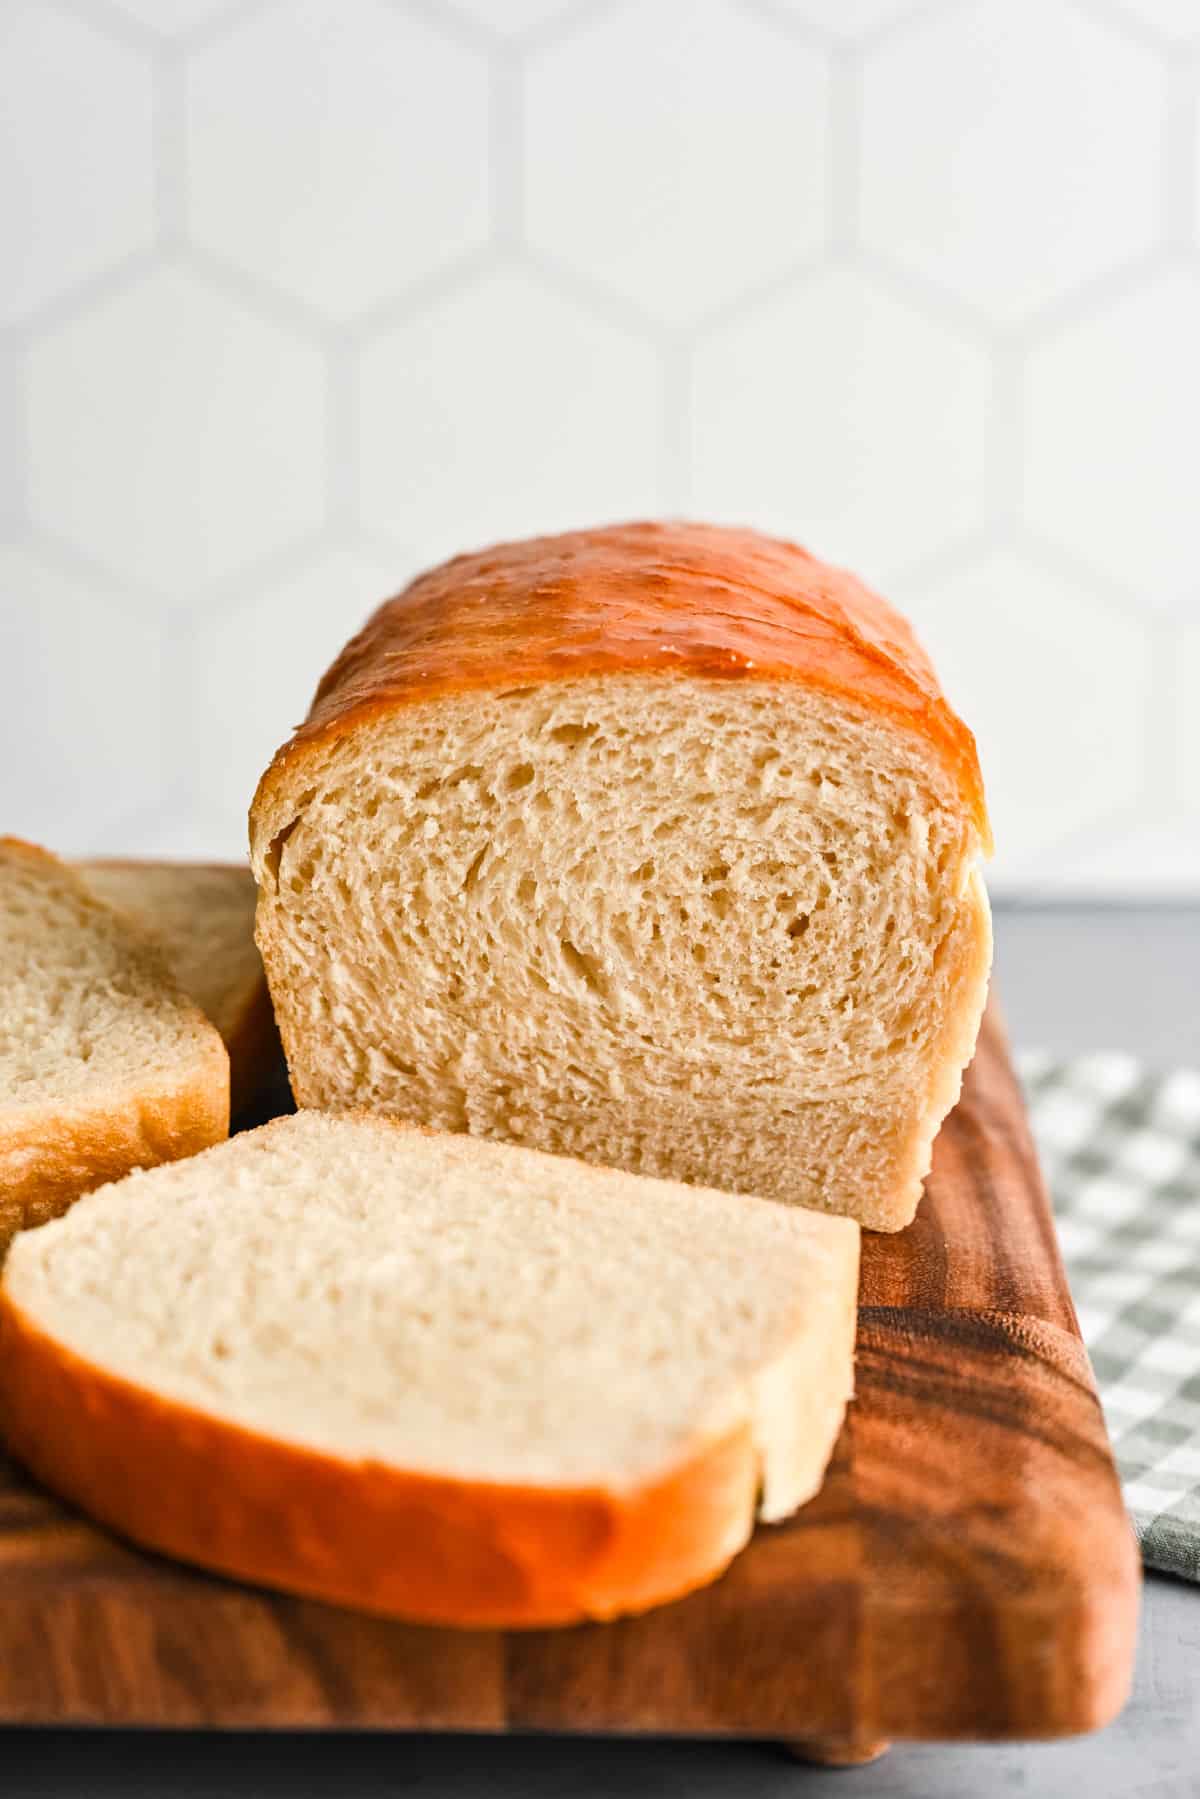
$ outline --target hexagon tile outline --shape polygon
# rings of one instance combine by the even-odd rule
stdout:
[[[393,569],[395,587],[472,519],[533,524],[557,410],[542,396],[507,440],[481,409],[476,433],[503,446],[506,508],[491,504],[488,457],[455,458],[454,439],[472,431],[472,407],[519,407],[551,345],[559,388],[604,342],[610,364],[570,393],[575,461],[556,465],[555,510],[604,492],[643,511],[722,510],[722,497],[803,535],[805,454],[854,499],[862,552],[838,543],[960,665],[962,712],[988,719],[988,762],[1013,823],[995,884],[1011,891],[1200,891],[1200,749],[1182,667],[1197,666],[1200,578],[1182,559],[1188,536],[1152,458],[1192,455],[1182,419],[1195,410],[1170,390],[1193,381],[1200,392],[1185,304],[1153,314],[1154,295],[1200,277],[1200,11],[1191,32],[1148,0],[15,0],[20,40],[9,61],[16,172],[0,193],[7,242],[38,232],[28,300],[0,328],[6,406],[0,546],[27,571],[0,603],[0,702],[21,742],[36,741],[19,624],[27,588],[53,613],[37,621],[45,643],[62,642],[71,607],[112,625],[83,634],[101,663],[92,678],[117,681],[121,641],[160,645],[164,703],[142,703],[147,765],[158,785],[113,801],[80,691],[73,753],[88,810],[51,802],[41,834],[67,851],[188,843],[197,853],[239,853],[241,825],[221,796],[242,776],[222,764],[206,785],[196,761],[213,671],[194,652],[207,623],[235,642],[239,616],[277,606],[285,618],[318,571]],[[1120,777],[1076,820],[1068,780],[1054,809],[1054,733],[1072,721],[1047,717],[1045,791],[1027,849],[1020,811],[1034,774],[1017,656],[988,654],[988,633],[1028,634],[987,569],[1028,570],[1063,672],[1097,683],[1119,715]],[[82,186],[37,94],[87,90],[97,158]],[[1141,439],[1127,444],[1104,404],[1152,372]],[[281,737],[309,696],[277,687],[264,650],[258,704]],[[906,392],[899,318],[944,352]],[[997,145],[1018,115],[1030,139],[1022,207]],[[637,83],[615,79],[656,55],[653,116],[622,120]],[[1141,494],[1140,513],[1110,501],[1099,533],[1085,529],[1098,483]],[[931,479],[929,419],[939,413],[955,481]],[[1038,89],[1021,34],[1037,30],[1057,85]],[[470,318],[474,374],[457,371],[453,321]],[[963,625],[959,595],[987,591],[986,628]],[[189,427],[203,408],[210,424],[207,480]],[[392,358],[398,417],[370,376]],[[78,192],[90,199],[85,242],[67,229]],[[1132,530],[1159,544],[1152,589]],[[1148,841],[1167,846],[1134,880],[1129,859]],[[1043,156],[1049,134],[1072,121],[1062,156]],[[752,213],[769,177],[774,213]]]

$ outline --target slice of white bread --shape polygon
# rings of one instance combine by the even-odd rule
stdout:
[[[937,1127],[957,1096],[984,1004],[990,953],[989,911],[976,863],[989,838],[974,745],[903,620],[846,574],[757,534],[682,524],[570,533],[463,557],[427,574],[376,614],[322,681],[308,720],[264,775],[251,811],[252,862],[261,891],[257,926],[298,1104],[333,1109],[362,1105],[445,1129],[505,1138],[627,1169],[847,1212],[873,1228],[899,1229],[914,1216]]]
[[[640,1610],[714,1579],[748,1538],[755,1516],[780,1519],[818,1490],[851,1389],[859,1233],[853,1223],[369,1117],[309,1112],[278,1120],[186,1162],[135,1176],[84,1199],[67,1218],[16,1241],[0,1289],[0,1420],[13,1450],[48,1484],[118,1531],[152,1548],[254,1581],[408,1619],[467,1625],[541,1625]]]
[[[157,938],[181,987],[195,1000],[220,1033],[230,1058],[231,1109],[235,1118],[282,1078],[282,1054],[261,959],[254,938],[256,887],[248,865],[104,859],[78,865],[89,886],[99,897],[134,920],[141,929]]]
[[[47,852],[13,838],[0,840],[0,1254],[19,1229],[53,1218],[86,1191],[132,1170],[203,1150],[227,1135],[229,1116],[229,1061],[218,1032],[179,987],[155,944],[89,891],[78,874]]]

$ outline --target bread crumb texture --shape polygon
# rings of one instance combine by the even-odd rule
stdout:
[[[253,862],[260,889],[258,932],[299,1103],[334,1110],[361,1105],[449,1130],[511,1140],[626,1169],[786,1199],[896,1229],[913,1216],[938,1124],[956,1097],[983,1006],[991,944],[977,824],[944,760],[916,730],[799,682],[665,678],[636,673],[547,681],[514,690],[455,693],[387,708],[301,747],[264,782],[253,814]]]
[[[84,1362],[228,1423],[338,1457],[482,1481],[570,1487],[635,1485],[669,1469],[696,1447],[741,1426],[753,1430],[775,1513],[790,1509],[818,1485],[850,1387],[859,1232],[850,1222],[628,1175],[502,1145],[408,1129],[374,1117],[328,1117],[309,1111],[240,1136],[189,1160],[136,1175],[84,1198],[64,1220],[18,1239],[5,1270],[5,1301]]]
[[[51,1217],[88,1188],[140,1167],[206,1147],[225,1135],[228,1127],[229,1061],[217,1032],[182,992],[154,943],[90,893],[78,876],[48,853],[12,838],[0,840],[0,964],[5,976],[0,1017],[0,1250],[19,1227]]]

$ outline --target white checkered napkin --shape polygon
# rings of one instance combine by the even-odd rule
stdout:
[[[1146,1564],[1200,1583],[1200,1072],[1149,1075],[1134,1059],[1114,1053],[1062,1061],[1034,1051],[1017,1057],[1084,1337],[1091,1356],[1128,1504]]]

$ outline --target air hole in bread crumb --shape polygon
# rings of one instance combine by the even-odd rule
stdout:
[[[527,905],[531,904],[536,900],[537,892],[537,882],[533,876],[525,874],[518,883],[517,894],[520,901]]]
[[[655,863],[651,860],[646,860],[633,873],[633,881],[641,883],[649,883],[654,879],[655,871]]]
[[[808,913],[798,913],[787,926],[787,934],[789,938],[796,939],[802,936],[809,929],[810,917]]]
[[[554,742],[573,747],[590,740],[595,737],[599,727],[596,723],[581,724],[577,723],[565,723],[552,729],[549,735]]]
[[[452,789],[467,781],[477,781],[483,776],[483,770],[480,765],[469,763],[460,767],[444,777],[436,777],[424,783],[417,791],[418,800],[428,799],[440,791]]]
[[[724,880],[730,874],[730,865],[722,860],[716,860],[705,869],[702,879],[705,885],[711,885],[716,882]]]
[[[486,845],[478,851],[467,868],[462,884],[462,892],[471,892],[477,884],[481,866],[487,853],[488,846]]]
[[[506,780],[506,786],[509,791],[517,791],[529,785],[534,779],[534,769],[532,763],[522,763],[513,768],[509,773]]]
[[[265,867],[273,883],[277,886],[279,881],[282,852],[288,841],[301,822],[299,814],[286,826],[273,836],[269,844],[265,859]]]
[[[560,941],[563,957],[567,965],[580,981],[591,991],[600,996],[606,995],[607,985],[602,972],[594,958],[582,951],[568,939],[564,937]]]

